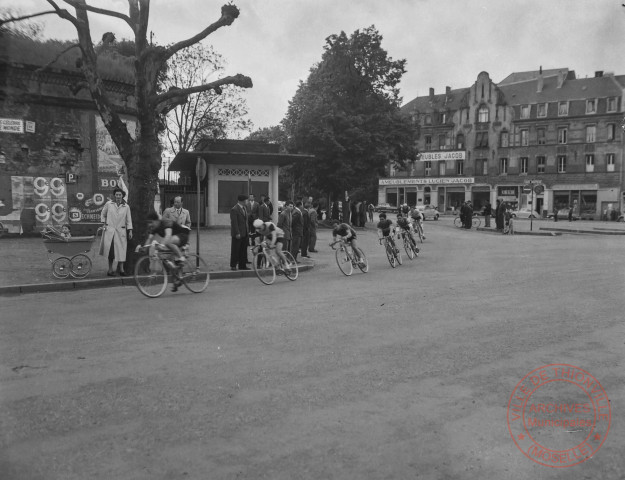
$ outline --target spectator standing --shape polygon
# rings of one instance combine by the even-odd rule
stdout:
[[[113,199],[106,203],[101,213],[101,222],[104,223],[104,230],[100,247],[100,255],[108,257],[108,276],[115,276],[115,272],[113,269],[113,261],[117,262],[117,268],[121,276],[127,275],[124,268],[127,252],[127,243],[128,239],[132,239],[132,224],[130,208],[124,199],[126,193],[120,188],[113,189]]]
[[[558,210],[555,204],[554,203],[553,210],[554,222],[557,222],[558,220]]]
[[[503,232],[504,228],[504,216],[505,206],[499,198],[496,202],[496,227],[497,231],[502,232]]]
[[[373,218],[374,208],[373,204],[368,204],[368,212],[369,222],[373,222],[374,220]]]
[[[290,251],[292,240],[292,220],[293,202],[290,200],[286,201],[283,209],[279,216],[278,221],[277,227],[283,230],[284,232],[285,245],[283,245],[285,251]]]
[[[310,212],[309,214],[310,204],[306,203],[302,209],[303,231],[302,239],[301,244],[301,256],[304,258],[309,258],[308,252],[310,229]]]
[[[573,208],[570,204],[569,206],[568,217],[568,221],[571,222],[572,222],[573,216]]]
[[[262,220],[263,222],[267,222],[271,221],[271,212],[267,202],[268,202],[268,198],[264,198],[262,204],[260,204],[258,212],[258,218]]]
[[[191,221],[190,214],[188,210],[183,208],[182,205],[183,204],[181,196],[177,196],[173,198],[173,203],[171,207],[165,209],[162,216],[162,220],[170,220],[176,223],[189,229],[191,229]]]
[[[273,213],[274,209],[273,203],[271,202],[269,197],[266,197],[266,202],[265,202],[269,209],[270,214],[270,218]]]
[[[315,250],[317,238],[318,216],[317,207],[318,209],[318,203],[315,201],[309,211],[310,215],[309,240],[308,252],[318,253],[316,249]]]
[[[302,238],[303,234],[303,220],[301,208],[302,208],[302,202],[298,201],[295,205],[292,214],[292,222],[291,226],[292,230],[292,236],[291,253],[296,261],[301,247]]]
[[[490,221],[492,213],[492,207],[489,201],[486,201],[484,209],[485,224],[485,228],[486,227],[490,228]]]
[[[231,270],[237,270],[237,265],[239,270],[249,270],[246,264],[248,263],[247,258],[248,236],[249,232],[248,215],[246,205],[247,195],[242,194],[237,197],[238,203],[234,205],[230,212],[231,228],[231,249],[230,264]]]

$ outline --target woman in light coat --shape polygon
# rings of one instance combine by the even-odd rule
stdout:
[[[107,256],[109,264],[107,275],[114,277],[113,262],[117,260],[120,273],[120,275],[125,276],[124,263],[126,259],[127,243],[127,238],[132,239],[132,224],[130,208],[124,200],[125,192],[118,187],[113,191],[114,199],[106,203],[101,214],[101,220],[104,224],[104,228],[103,237],[100,250],[100,255]]]

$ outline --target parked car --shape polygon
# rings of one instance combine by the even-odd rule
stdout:
[[[618,221],[619,222],[623,222],[625,221],[625,217],[624,214],[621,214],[618,218],[617,222]]]
[[[540,214],[534,210],[525,208],[521,208],[521,209],[511,211],[513,219],[514,218],[531,218],[536,219],[541,218]],[[568,209],[567,211],[567,219],[568,217]]]
[[[380,213],[382,212],[387,213],[397,213],[397,206],[394,206],[387,203],[381,203],[375,207],[373,211]]]
[[[568,220],[569,208],[566,208],[558,210],[557,216],[558,220]],[[579,220],[579,216],[577,214],[573,213],[572,218],[572,220]],[[553,213],[548,213],[547,218],[551,219],[555,218]]]
[[[423,214],[425,220],[431,219],[436,220],[440,219],[439,218],[440,214],[438,211],[436,206],[428,205],[420,205],[415,208],[418,210]]]

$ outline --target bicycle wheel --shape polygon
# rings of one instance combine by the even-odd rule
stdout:
[[[396,261],[392,246],[387,242],[385,242],[385,250],[387,257],[388,260],[392,268],[395,268],[396,264]]]
[[[136,263],[135,267],[134,276],[137,287],[141,293],[148,297],[153,298],[159,297],[166,289],[168,282],[168,277],[162,260],[148,256],[144,256]]]
[[[368,273],[368,261],[363,251],[358,246],[357,251],[358,249],[358,254],[361,260],[358,264],[359,269],[364,273]]]
[[[351,257],[347,251],[345,247],[337,249],[335,255],[337,264],[339,268],[344,275],[349,276],[353,273],[353,267]]]
[[[472,220],[472,226],[473,228],[477,228],[480,227],[481,223],[481,221],[479,217],[473,217]]]
[[[401,251],[399,248],[395,247],[395,257],[398,264],[401,265],[403,264],[403,260],[402,258]]]
[[[298,265],[291,253],[285,251],[284,254],[287,259],[287,265],[290,270],[284,269],[284,274],[289,280],[293,281],[298,278]]]
[[[275,268],[268,257],[261,251],[254,256],[253,263],[254,270],[257,276],[261,282],[267,285],[270,285],[274,283],[276,278],[276,273]]]
[[[454,225],[459,228],[462,228],[463,226],[463,224],[459,216],[457,216],[454,220]]]
[[[71,260],[66,257],[60,257],[54,261],[52,265],[52,270],[54,277],[59,278],[66,278],[70,275],[71,271]]]
[[[185,286],[193,293],[200,293],[207,289],[210,277],[208,270],[208,266],[204,260],[200,256],[193,254],[188,254],[186,260],[182,266],[180,277]]]
[[[90,272],[92,266],[92,262],[90,258],[86,255],[82,254],[77,254],[70,259],[70,272],[73,277],[79,278],[83,278],[87,276]]]
[[[414,259],[415,255],[415,253],[413,249],[411,240],[410,239],[407,234],[404,234],[403,238],[403,242],[404,248],[409,259]]]

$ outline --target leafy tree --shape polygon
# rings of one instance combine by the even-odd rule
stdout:
[[[402,165],[416,155],[414,132],[409,119],[400,114],[399,82],[405,70],[405,60],[393,60],[381,46],[382,35],[372,26],[362,30],[356,30],[349,38],[344,32],[327,38],[321,61],[312,67],[307,81],[301,82],[295,95],[291,101],[283,125],[288,138],[288,151],[314,154],[316,159],[294,166],[295,174],[311,186],[332,194],[340,199],[345,191],[368,190],[377,177],[383,174],[385,166],[390,160]]]
[[[161,166],[161,147],[159,143],[159,130],[162,124],[162,116],[177,105],[185,102],[190,94],[212,90],[217,92],[229,84],[245,88],[252,88],[252,79],[243,75],[228,76],[204,84],[166,91],[159,91],[159,77],[165,69],[167,61],[180,51],[201,41],[222,27],[231,25],[239,15],[239,9],[233,4],[222,5],[220,17],[199,33],[166,47],[151,44],[147,38],[150,9],[150,0],[128,0],[128,14],[88,5],[85,0],[63,0],[65,4],[74,8],[74,14],[59,6],[56,0],[46,0],[52,6],[51,10],[20,16],[11,16],[0,21],[0,26],[9,22],[15,22],[53,13],[72,24],[78,34],[78,46],[81,56],[77,65],[84,76],[84,82],[79,86],[88,89],[104,123],[128,169],[129,181],[129,201],[135,223],[135,235],[142,239],[145,234],[146,222],[141,221],[152,207],[158,184],[158,173]],[[91,36],[89,14],[100,14],[116,18],[126,23],[133,33],[135,50],[134,59],[134,74],[137,126],[135,139],[131,136],[119,115],[106,89],[97,67],[98,59]]]
[[[236,86],[229,89],[205,91],[190,95],[186,103],[177,106],[167,114],[165,125],[165,135],[167,142],[167,148],[172,154],[192,149],[200,138],[226,138],[230,132],[250,130],[251,121],[245,118],[247,106],[241,95],[242,89]],[[162,82],[165,89],[189,88],[197,84],[204,84],[224,71],[225,59],[210,47],[206,47],[201,44],[196,44],[175,54],[170,60]]]

